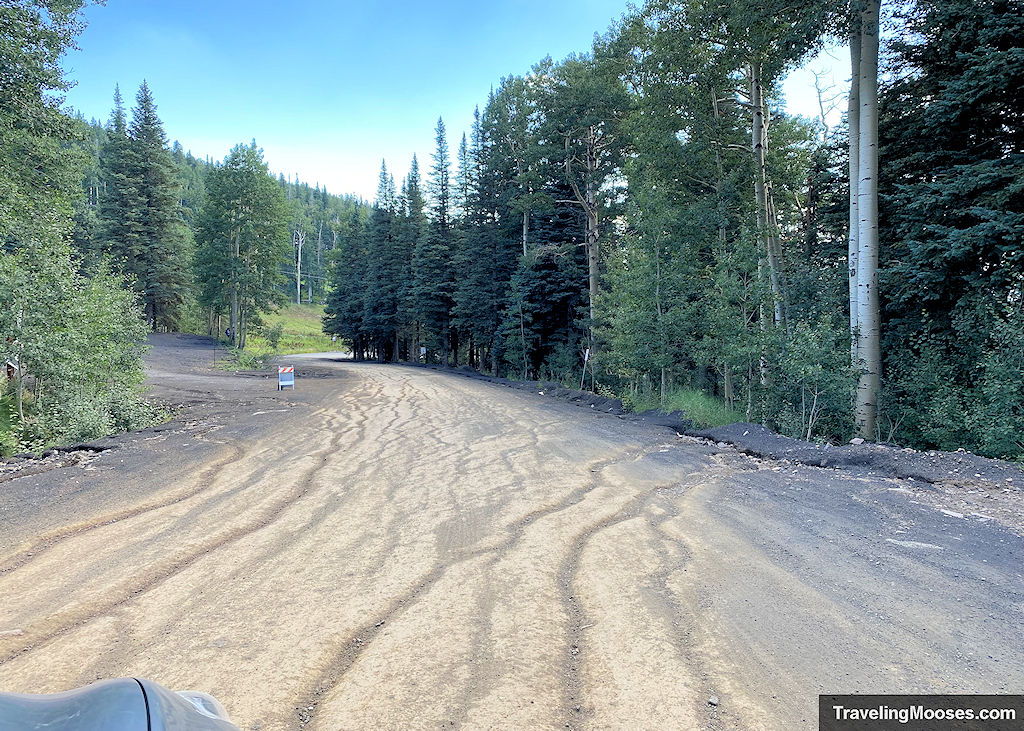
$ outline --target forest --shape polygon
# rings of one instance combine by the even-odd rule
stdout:
[[[596,41],[592,50],[557,62],[541,59],[528,75],[502,78],[484,102],[452,160],[444,124],[439,120],[433,159],[425,178],[415,158],[399,186],[385,168],[368,222],[337,251],[328,298],[327,329],[350,341],[355,357],[461,365],[517,378],[557,381],[621,397],[638,407],[698,409],[712,398],[709,420],[757,421],[792,437],[844,441],[853,435],[925,448],[970,449],[992,456],[1019,457],[1024,449],[1024,217],[1024,52],[1020,41],[1024,18],[1018,3],[922,0],[880,14],[879,3],[651,1]],[[849,113],[842,127],[785,115],[780,101],[779,80],[824,43],[850,39],[854,52]],[[881,70],[877,70],[880,20],[885,41]],[[864,111],[869,105],[874,138],[869,140]],[[874,157],[868,172],[858,158]]]
[[[255,141],[239,144],[221,160],[198,159],[167,137],[151,89],[143,83],[130,110],[114,89],[110,119],[87,121],[61,105],[68,84],[57,62],[80,30],[80,3],[19,0],[0,9],[0,290],[3,357],[13,369],[0,402],[0,451],[6,453],[128,429],[159,417],[140,394],[144,333],[154,330],[212,333],[243,350],[267,313],[286,301],[325,303],[324,330],[341,338],[356,358],[464,367],[517,379],[555,381],[621,398],[634,408],[681,409],[704,425],[747,420],[802,439],[841,442],[853,437],[1017,459],[1024,455],[1024,13],[1014,0],[917,0],[905,3],[748,0],[650,0],[618,21],[587,50],[561,60],[539,59],[529,73],[497,79],[452,152],[443,119],[428,163],[414,157],[402,171],[383,164],[373,204],[271,173]],[[851,47],[849,111],[838,127],[784,113],[781,79],[827,44]]]

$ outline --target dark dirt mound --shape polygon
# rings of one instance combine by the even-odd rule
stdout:
[[[894,477],[915,479],[930,483],[988,481],[1018,486],[1024,483],[1024,473],[1020,467],[1012,463],[981,457],[965,451],[953,452],[928,451],[922,452],[886,444],[848,444],[839,446],[814,444],[779,435],[760,425],[748,423],[738,423],[702,431],[689,432],[693,435],[733,445],[741,451],[752,455],[814,466],[855,470]]]

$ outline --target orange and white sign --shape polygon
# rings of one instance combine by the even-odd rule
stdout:
[[[278,373],[279,378],[278,389],[279,391],[290,386],[294,391],[295,385],[295,381],[294,366],[278,366]]]

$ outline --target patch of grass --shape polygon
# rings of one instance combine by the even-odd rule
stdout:
[[[217,366],[223,370],[265,370],[270,359],[276,356],[293,354],[337,351],[342,347],[340,343],[332,342],[331,337],[322,332],[323,305],[311,305],[291,303],[263,317],[263,326],[249,333],[244,351],[224,346],[225,358]]]
[[[278,354],[266,346],[252,346],[253,339],[250,335],[249,343],[244,351],[223,344],[223,349],[216,365],[217,370],[235,371],[242,370],[264,370],[271,358]]]
[[[656,394],[630,401],[632,408],[637,411],[659,409],[667,412],[680,411],[700,428],[710,428],[744,421],[744,414],[737,410],[729,408],[725,402],[701,390],[681,388],[670,391],[667,395],[665,405],[660,407]]]
[[[11,394],[0,397],[0,432],[7,432],[12,431],[14,427],[16,408],[15,396]]]
[[[263,317],[264,323],[259,332],[250,333],[247,344],[253,351],[272,350],[274,355],[337,351],[341,346],[322,331],[323,305],[302,305],[291,303]],[[272,347],[274,335],[278,335],[276,347]]]

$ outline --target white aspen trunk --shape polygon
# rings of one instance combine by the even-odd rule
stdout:
[[[849,283],[849,316],[851,359],[851,366],[856,368],[858,364],[857,356],[858,320],[858,230],[859,226],[858,205],[860,166],[859,160],[860,98],[859,94],[861,57],[861,38],[859,18],[852,18],[854,28],[850,36],[851,71],[851,85],[849,95],[848,115],[849,171],[850,190],[849,195],[849,232],[848,253]]]
[[[323,276],[322,260],[323,246],[323,229],[324,221],[321,219],[318,226],[318,230],[316,250],[316,269],[315,276],[319,277]],[[313,280],[311,277],[308,287],[308,303],[312,305],[313,299]]]
[[[522,228],[522,248],[524,258],[528,252],[528,238],[529,216],[529,211],[523,211]]]
[[[293,241],[297,251],[296,262],[296,303],[301,305],[301,260],[302,252],[305,236],[305,232],[296,230],[293,234]]]
[[[867,440],[875,437],[880,375],[880,337],[878,275],[878,152],[877,79],[879,40],[879,0],[868,0],[861,16],[861,58],[859,79],[860,115],[859,123],[858,236],[857,286],[858,294],[858,364],[859,376],[856,400],[855,418],[859,435]]]

